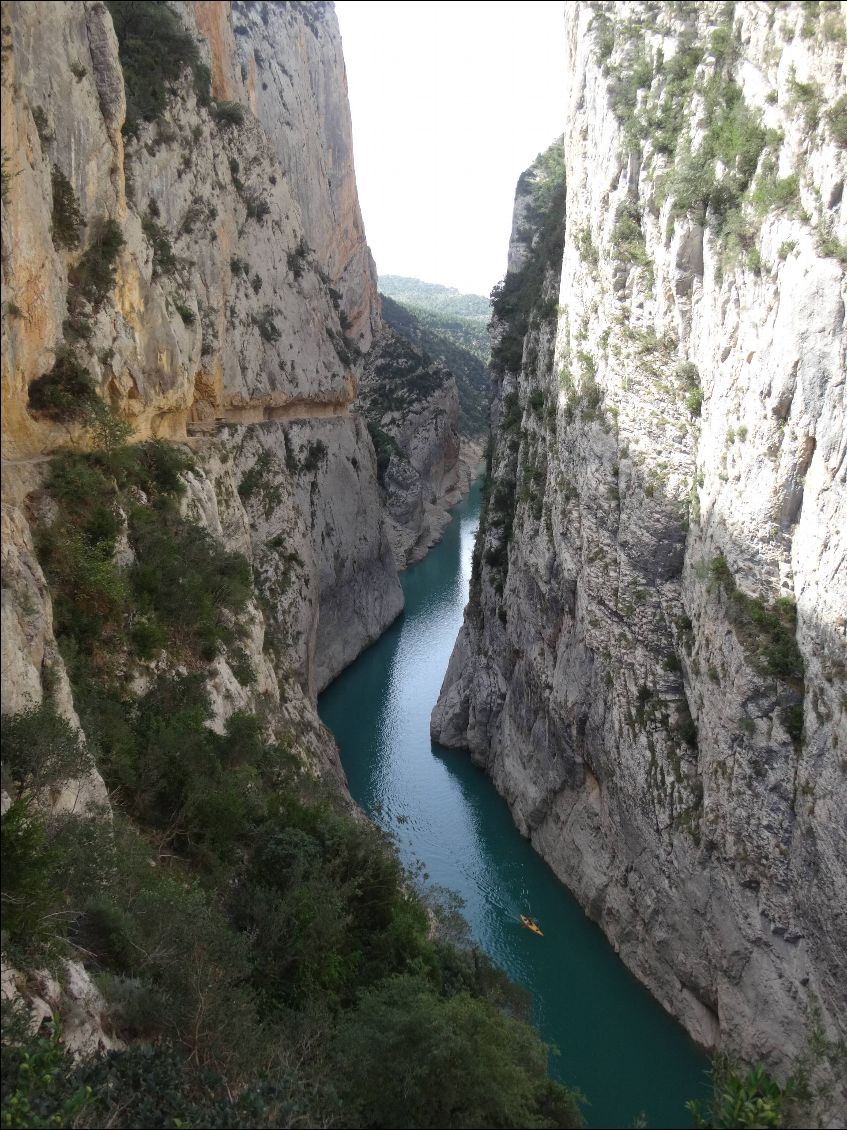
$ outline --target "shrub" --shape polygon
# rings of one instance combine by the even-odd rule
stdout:
[[[784,728],[791,738],[796,745],[802,741],[804,722],[804,708],[802,704],[796,704],[783,708],[780,712],[780,720]]]
[[[585,262],[590,266],[597,267],[599,260],[599,253],[592,239],[590,227],[586,225],[575,233],[575,242],[581,258]]]
[[[172,631],[176,630],[154,607],[150,616],[139,604],[139,594],[133,590],[133,576],[114,565],[113,554],[121,525],[116,515],[118,502],[134,515],[139,507],[120,495],[131,486],[143,489],[160,519],[163,537],[171,537],[176,552],[187,552],[187,562],[204,556],[196,544],[186,547],[192,540],[171,500],[184,489],[180,476],[190,465],[190,459],[178,447],[158,441],[128,448],[118,448],[88,456],[68,455],[54,459],[44,486],[60,506],[54,523],[37,531],[38,554],[53,591],[56,633],[67,659],[85,668],[109,649],[103,641],[119,651],[139,620],[155,621],[158,617]],[[230,630],[222,625],[220,631],[206,623],[201,631],[205,640],[222,638]],[[214,591],[218,591],[209,574],[215,570],[215,558],[201,571]],[[197,636],[183,633],[183,647],[197,646]],[[202,609],[209,619],[208,601],[215,598],[209,594]],[[232,590],[223,585],[224,600]],[[224,569],[232,570],[232,562],[224,561]]]
[[[196,315],[193,309],[182,302],[176,301],[174,305],[184,324],[190,326],[196,322]]]
[[[530,394],[528,398],[527,404],[529,408],[537,417],[542,417],[544,408],[544,395],[541,390],[535,389]]]
[[[152,211],[149,209],[142,221],[142,228],[144,233],[151,245],[153,256],[153,271],[154,277],[173,273],[177,266],[177,258],[174,252],[168,231],[154,220]]]
[[[90,1107],[92,1092],[90,1086],[69,1081],[71,1066],[62,1041],[58,1024],[53,1023],[50,1035],[34,1038],[27,1033],[25,1041],[15,1047],[4,1037],[4,1059],[9,1058],[4,1065],[2,1120],[3,1127],[31,1128],[46,1126],[71,1126],[79,1124],[78,1120]]]
[[[377,476],[380,482],[384,482],[384,477],[393,454],[399,454],[399,448],[393,436],[383,430],[378,422],[369,418],[367,422],[368,431],[375,450],[377,465]]]
[[[371,1125],[424,1127],[501,1126],[546,1126],[577,1127],[583,1124],[573,1094],[546,1078],[546,1050],[532,1028],[508,1019],[489,1004],[462,992],[445,1000],[438,997],[422,979],[406,976],[393,978],[361,996],[357,1010],[343,1025],[334,1048],[336,1069],[345,1100]]]
[[[3,814],[0,832],[2,842],[2,889],[4,950],[7,943],[16,952],[21,948],[40,949],[54,931],[49,920],[62,902],[54,881],[56,854],[50,844],[43,817],[34,813],[25,797],[18,797]]]
[[[219,101],[214,104],[213,112],[216,120],[220,125],[225,127],[243,125],[245,114],[244,108],[240,103],[232,101]]]
[[[651,261],[647,252],[641,224],[641,212],[635,202],[627,200],[618,205],[612,236],[614,249],[622,261],[646,266],[650,265]]]
[[[781,597],[768,604],[759,598],[749,596],[738,589],[731,571],[724,557],[718,555],[710,564],[710,574],[727,595],[729,618],[752,665],[763,675],[787,680],[792,683],[803,682],[804,662],[796,638],[796,606],[790,597]]]
[[[91,767],[91,761],[78,732],[63,718],[58,715],[51,703],[45,702],[3,720],[3,766],[19,792],[33,793],[83,775]]]
[[[98,310],[113,288],[117,257],[124,244],[124,240],[119,226],[116,221],[109,219],[101,222],[91,244],[69,276],[72,292],[69,301],[69,306],[75,306],[80,299],[87,301],[94,310]]]
[[[807,132],[812,132],[816,129],[820,119],[822,100],[822,90],[819,84],[813,80],[809,82],[801,82],[797,80],[793,68],[789,78],[789,103],[792,109],[800,111],[803,119],[804,127]]]
[[[770,171],[759,177],[752,195],[753,202],[761,213],[774,209],[791,210],[799,204],[799,178],[795,173],[783,178],[778,178]]]
[[[718,1057],[713,1068],[714,1092],[709,1109],[705,1116],[698,1102],[691,1101],[687,1105],[699,1130],[751,1130],[755,1128],[775,1128],[783,1125],[783,1104],[788,1094],[759,1066],[750,1067],[744,1075],[727,1057]]]
[[[53,165],[52,174],[52,235],[55,246],[71,249],[78,246],[80,238],[80,230],[83,220],[72,186],[65,175],[57,165]]]
[[[840,96],[827,113],[827,118],[830,131],[837,145],[843,148],[847,148],[847,94]]]
[[[327,445],[321,440],[311,441],[307,450],[306,456],[302,464],[302,470],[308,473],[313,473],[320,469],[321,465],[326,461],[328,453]]]
[[[686,406],[689,412],[692,417],[698,417],[701,415],[704,395],[702,388],[698,387],[691,387],[686,394]]]
[[[55,140],[55,135],[49,130],[49,122],[47,114],[43,107],[39,106],[33,106],[31,110],[34,123],[40,140],[43,147]]]
[[[275,307],[265,306],[259,313],[252,316],[253,323],[257,328],[263,340],[269,343],[275,343],[281,337],[281,333],[274,320],[274,318],[278,312]]]
[[[189,65],[194,69],[195,90],[208,90],[208,69],[200,61],[197,46],[174,12],[168,5],[149,0],[134,0],[133,4],[118,0],[108,0],[107,4],[117,36],[127,102],[127,115],[123,131],[129,136],[136,136],[142,121],[152,122],[161,117],[165,109],[169,90]]]
[[[294,249],[287,252],[287,264],[295,279],[300,279],[304,272],[306,264],[311,253],[311,250],[302,238]]]
[[[200,62],[195,62],[192,67],[193,75],[193,87],[198,104],[203,107],[208,107],[211,103],[211,71],[207,64]]]
[[[250,194],[245,198],[246,212],[247,219],[254,219],[260,222],[271,212],[270,205],[265,198],[256,194]]]
[[[226,612],[236,615],[242,612],[251,592],[251,576],[248,561],[241,555],[223,550],[204,529],[179,517],[174,511],[137,507],[130,514],[130,540],[136,552],[136,560],[128,575],[135,605],[142,613],[169,629],[172,645],[209,659],[215,657],[221,643],[232,639],[232,631],[227,622]]]
[[[30,383],[28,390],[28,402],[30,410],[42,414],[48,418],[60,422],[68,422],[81,419],[98,399],[95,385],[89,370],[83,366],[71,351],[63,348],[58,351],[54,364],[49,371]]]

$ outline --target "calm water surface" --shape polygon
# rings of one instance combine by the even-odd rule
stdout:
[[[506,805],[483,772],[473,767],[466,753],[447,750],[430,741],[429,722],[467,600],[472,548],[479,517],[479,486],[459,507],[440,545],[401,577],[407,602],[403,616],[325,691],[319,702],[320,715],[337,737],[352,796],[383,827],[392,831],[406,865],[422,864],[431,881],[460,894],[473,939],[515,980],[533,992],[537,1024],[544,1038],[561,1051],[552,1064],[552,1074],[586,1094],[585,1116],[591,1127],[628,1127],[643,1112],[650,1127],[691,1126],[685,1100],[705,1095],[705,1060],[684,1033],[626,970],[605,939],[514,826]],[[518,913],[532,913],[546,934],[538,938],[519,926]]]

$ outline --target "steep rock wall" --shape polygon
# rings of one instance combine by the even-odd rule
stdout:
[[[315,643],[302,665],[303,686],[314,695],[400,612],[402,595],[391,558],[368,433],[354,415],[358,373],[378,310],[375,281],[356,199],[344,70],[332,6],[252,5],[249,17],[226,4],[174,5],[212,76],[213,99],[187,67],[153,121],[140,120],[126,143],[124,74],[109,9],[101,3],[47,6],[27,3],[4,6],[3,387],[4,476],[10,484],[24,464],[70,444],[84,448],[92,443],[91,416],[81,411],[37,411],[28,397],[29,386],[69,354],[90,382],[89,406],[100,400],[132,427],[131,441],[211,436],[224,424],[262,425],[272,447],[285,457],[287,424],[296,421],[300,433],[332,434],[331,475],[287,498],[315,539],[318,566],[310,601]],[[276,68],[300,109],[286,144],[252,114],[257,102],[243,55],[270,25],[283,60]],[[111,223],[120,243],[96,296],[89,285],[92,267],[103,267],[103,233]],[[268,121],[288,120],[283,97],[276,91],[262,93]],[[270,95],[282,99],[272,113]]]
[[[377,454],[379,479],[385,501],[391,545],[399,569],[421,558],[440,536],[451,517],[446,508],[458,501],[468,486],[470,475],[459,462],[459,395],[455,380],[447,369],[389,327],[382,326],[366,359],[362,382],[362,402]]]
[[[509,801],[517,824],[605,931],[627,964],[702,1044],[725,1046],[785,1074],[808,1050],[814,1032],[835,1043],[847,1030],[847,896],[845,648],[845,438],[847,204],[845,198],[843,7],[829,6],[576,4],[566,10],[567,125],[564,147],[568,203],[560,287],[550,272],[516,357],[501,349],[489,497],[477,551],[471,600],[433,718],[433,735],[445,744],[468,747]],[[524,183],[517,198],[509,268],[514,277],[540,235],[527,219]],[[833,1086],[820,1102],[831,1119],[844,1114],[843,1077],[822,1062],[815,1070]]]

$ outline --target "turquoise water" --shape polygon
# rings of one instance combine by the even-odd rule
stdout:
[[[472,766],[466,754],[441,748],[430,740],[429,722],[467,600],[472,548],[479,517],[479,486],[459,507],[441,543],[402,577],[407,602],[403,616],[320,696],[320,715],[337,737],[352,796],[383,827],[392,831],[406,865],[422,864],[431,882],[460,893],[473,938],[512,978],[532,991],[538,1026],[544,1038],[561,1051],[550,1066],[555,1077],[580,1089],[588,1098],[585,1117],[591,1127],[628,1127],[643,1112],[650,1127],[690,1126],[685,1100],[704,1096],[706,1060],[679,1027],[625,969],[601,933],[515,828],[506,805],[484,773]],[[529,912],[538,920],[546,936],[538,938],[519,926],[518,913]]]

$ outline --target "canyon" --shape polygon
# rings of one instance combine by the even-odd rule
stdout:
[[[490,395],[455,378],[412,317],[381,301],[358,200],[341,35],[332,3],[4,3],[2,265],[2,714],[20,748],[46,752],[43,766],[4,761],[3,820],[23,842],[82,818],[121,845],[129,818],[154,870],[217,892],[203,913],[250,914],[229,904],[258,857],[247,833],[226,842],[229,823],[260,830],[293,811],[291,836],[268,847],[310,887],[319,819],[295,807],[320,788],[319,812],[344,810],[319,850],[370,834],[350,797],[334,736],[317,715],[317,697],[403,614],[402,572],[442,536],[484,458],[483,499],[467,607],[430,725],[435,743],[469,752],[507,802],[515,824],[636,976],[702,1048],[762,1064],[781,1083],[802,1068],[810,1088],[809,1117],[836,1126],[847,1110],[842,1054],[847,1033],[847,485],[847,100],[844,4],[565,4],[563,133],[518,180],[506,278],[493,292]],[[28,954],[19,934],[3,965],[3,999],[26,1001],[34,1028],[56,1014],[74,1051],[123,1050],[139,1042],[127,1002],[144,979],[126,955],[98,965],[87,946],[116,930],[117,912],[95,907],[63,972]],[[406,881],[398,878],[388,937],[402,955],[393,992],[412,967],[496,998],[497,976],[429,953],[439,915],[411,909]],[[268,960],[249,976],[238,963],[242,934],[213,959],[209,995],[255,1034],[274,1012],[226,995],[248,981],[257,1001],[274,1000]],[[349,980],[371,941],[316,972],[350,1010],[376,989]],[[525,1119],[548,1103],[554,1125],[578,1125],[576,1101],[535,1081]],[[183,763],[211,784],[174,816],[162,782],[182,781]],[[315,886],[320,929],[359,921]],[[336,1045],[302,1017],[303,1062]],[[343,892],[367,891],[372,859],[360,848]],[[320,1118],[339,1118],[334,1095],[320,1095]],[[278,903],[261,887],[276,935]]]

